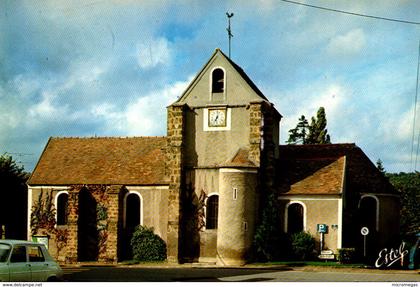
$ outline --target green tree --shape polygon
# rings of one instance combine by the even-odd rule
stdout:
[[[323,107],[320,107],[317,112],[316,118],[314,117],[311,118],[311,123],[309,127],[309,131],[308,136],[306,142],[308,144],[331,144],[330,137],[326,128],[327,124],[327,122],[325,110]]]
[[[326,128],[327,124],[325,109],[323,107],[319,107],[316,117],[311,117],[311,124],[307,124],[309,123],[303,114],[300,118],[299,117],[297,126],[293,129],[289,129],[289,139],[285,142],[288,144],[327,144],[331,143],[330,136]]]
[[[420,233],[420,172],[414,173],[408,173],[388,174],[390,181],[394,186],[400,193],[401,197],[401,210],[400,229],[402,238],[409,241],[414,240],[415,234]]]
[[[18,165],[10,155],[4,154],[0,156],[0,194],[1,198],[0,205],[0,224],[5,230],[5,234],[1,235],[10,238],[16,238],[25,239],[26,237],[27,200],[27,191],[26,182],[29,176],[29,174],[25,172],[23,167]]]
[[[304,115],[302,115],[299,119],[296,128],[292,129],[289,130],[289,138],[287,141],[288,144],[306,144],[307,136],[309,128],[308,122]]]
[[[286,238],[281,231],[278,222],[280,221],[278,209],[279,209],[275,195],[273,193],[268,196],[266,205],[263,210],[261,223],[259,225],[256,229],[255,236],[254,234],[253,248],[255,252],[254,256],[256,261],[271,261],[279,259],[281,255],[287,253],[287,248],[285,242]]]
[[[381,173],[385,175],[386,172],[384,167],[383,164],[382,160],[380,159],[378,159],[376,163],[376,165],[378,169]]]

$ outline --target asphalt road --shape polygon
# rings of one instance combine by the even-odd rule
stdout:
[[[263,269],[231,268],[165,268],[154,267],[152,268],[147,267],[74,267],[70,268],[63,268],[64,272],[64,280],[70,282],[264,282],[268,281],[281,282],[408,282],[420,282],[420,275],[415,273],[401,272],[380,272],[336,271],[332,272],[328,271],[316,271],[294,270],[289,268]]]

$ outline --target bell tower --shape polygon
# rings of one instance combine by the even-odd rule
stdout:
[[[267,178],[274,176],[270,172],[274,167],[274,160],[278,157],[279,133],[279,123],[281,116],[239,66],[232,61],[217,48],[213,55],[197,75],[177,102],[168,107],[168,169],[170,177],[168,239],[172,238],[179,243],[168,243],[168,252],[174,259],[176,252],[181,261],[217,261],[219,265],[245,264],[254,235],[255,225],[258,219],[258,204],[261,191],[272,181]]]

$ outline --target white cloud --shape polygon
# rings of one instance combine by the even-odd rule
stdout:
[[[42,101],[32,106],[28,111],[29,116],[33,119],[49,119],[53,118],[57,116],[63,116],[64,112],[64,109],[54,106],[52,102],[54,100],[55,96],[54,94],[48,91],[46,91],[42,93]]]
[[[128,104],[124,109],[118,110],[118,107],[109,103],[103,103],[93,107],[90,111],[93,117],[99,118],[100,120],[105,122],[105,130],[111,132],[118,131],[119,134],[123,134],[129,136],[153,136],[162,135],[166,129],[165,123],[166,113],[166,107],[174,102],[182,93],[192,79],[191,76],[186,82],[177,82],[172,85],[166,86],[162,89],[151,92],[145,96],[139,97],[134,101]]]
[[[171,51],[169,47],[169,42],[164,38],[160,38],[156,39],[152,39],[147,43],[139,43],[137,46],[137,53],[136,53],[138,65],[144,69],[149,69],[157,66],[160,64],[168,64],[171,58]]]
[[[187,87],[192,77],[190,77],[186,82],[177,82],[173,85],[164,87],[162,90],[152,92],[145,96],[138,99],[132,104],[128,106],[124,116],[125,116],[126,125],[125,129],[129,135],[157,135],[157,131],[162,131],[166,129],[165,122],[161,120],[166,118],[166,107],[175,101]]]
[[[297,91],[292,91],[292,94],[297,95],[305,95],[303,101],[300,99],[295,99],[300,103],[292,102],[287,103],[288,106],[283,106],[290,111],[288,114],[284,114],[285,117],[282,121],[282,135],[281,142],[287,141],[288,135],[288,131],[296,126],[298,118],[304,114],[310,124],[311,116],[316,116],[316,113],[321,106],[325,108],[328,123],[327,126],[328,130],[333,142],[338,142],[338,140],[346,140],[351,136],[348,132],[351,129],[347,129],[343,126],[351,125],[350,122],[352,119],[349,113],[351,109],[350,100],[350,91],[345,87],[337,83],[326,83],[318,82]],[[342,130],[346,130],[347,135],[344,138],[341,134]],[[291,98],[291,96],[287,96],[286,97]]]
[[[327,52],[332,55],[341,56],[352,55],[356,54],[364,48],[366,44],[365,34],[362,29],[354,29],[344,34],[336,36],[330,40],[326,48]]]
[[[412,136],[413,124],[413,110],[411,109],[401,114],[398,118],[388,116],[390,115],[383,112],[381,119],[381,123],[383,138],[384,142],[396,142],[394,141],[404,142]]]

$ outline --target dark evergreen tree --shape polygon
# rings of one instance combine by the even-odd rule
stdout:
[[[299,119],[299,121],[296,127],[296,128],[289,130],[289,138],[287,141],[288,144],[306,144],[307,136],[309,128],[308,122],[304,115],[302,115]]]
[[[420,175],[419,171],[414,173],[408,173],[388,174],[390,181],[394,186],[400,193],[401,207],[400,231],[403,239],[411,242],[415,242],[416,234],[420,232]]]
[[[386,172],[383,166],[383,163],[381,159],[378,159],[376,163],[376,165],[378,169],[381,173],[385,175]]]
[[[317,112],[317,116],[311,118],[311,124],[309,125],[307,120],[303,114],[299,119],[296,128],[289,130],[289,139],[285,142],[288,144],[327,144],[331,143],[330,136],[326,128],[327,124],[325,109],[322,107],[320,107]]]
[[[317,114],[316,118],[312,117],[308,135],[306,142],[308,144],[327,144],[331,143],[330,138],[330,137],[326,128],[327,124],[327,122],[325,110],[323,107],[320,107],[317,112]]]
[[[27,200],[27,191],[26,182],[29,176],[29,174],[25,172],[23,167],[17,165],[17,164],[10,155],[5,154],[0,156],[0,181],[1,185],[0,190],[0,194],[1,198],[0,203],[0,226],[6,233],[0,235],[7,238],[26,239]]]

